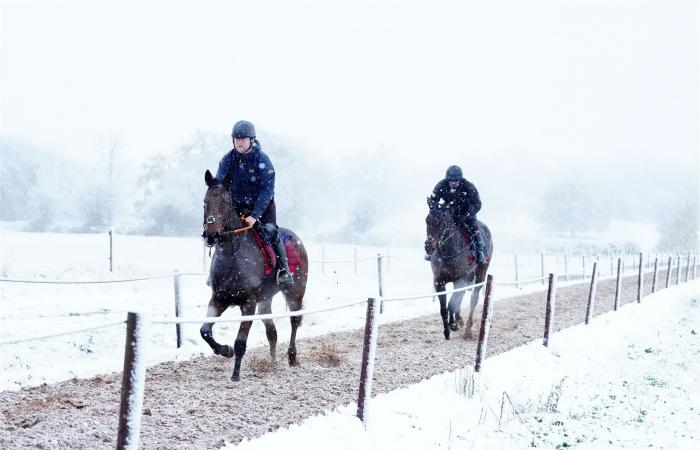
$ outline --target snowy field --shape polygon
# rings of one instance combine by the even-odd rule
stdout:
[[[430,378],[416,385],[377,396],[370,401],[367,431],[355,416],[355,403],[307,420],[303,423],[238,445],[224,447],[250,450],[275,448],[336,449],[418,449],[439,448],[480,449],[570,448],[586,449],[617,448],[695,449],[700,447],[700,339],[700,280],[646,296],[641,304],[627,304],[617,312],[600,315],[589,325],[581,325],[566,329],[552,336],[549,348],[543,346],[540,340],[486,360],[480,374],[474,374],[470,367]]]
[[[0,340],[18,339],[55,333],[121,321],[131,309],[146,312],[152,318],[174,316],[173,270],[193,274],[180,277],[184,317],[204,317],[210,293],[203,274],[210,260],[199,239],[129,236],[115,235],[113,246],[113,272],[109,273],[109,241],[107,235],[79,234],[26,233],[2,230],[0,236],[2,259],[1,278],[40,281],[110,281],[163,275],[156,279],[123,283],[79,284],[0,283]],[[432,292],[430,269],[420,249],[393,249],[307,243],[311,268],[303,308],[314,309],[361,300],[378,295],[377,253],[390,254],[383,266],[384,296],[407,296]],[[125,333],[123,324],[107,328],[25,343],[3,345],[0,363],[0,389],[4,390],[121,370]],[[175,325],[152,325],[148,364],[169,360],[178,360],[212,352],[199,335],[199,324],[185,324],[183,328],[183,348],[175,349]],[[365,305],[305,317],[298,338],[310,337],[334,330],[354,329],[364,327]],[[438,304],[429,298],[386,305],[382,322],[438,312]],[[510,281],[515,279],[513,255],[496,253],[489,272],[499,281]],[[540,277],[540,255],[518,255],[519,280]],[[221,342],[232,344],[239,326],[235,323],[215,325],[214,332]],[[570,257],[568,263],[573,278],[589,271],[592,258]],[[524,287],[500,286],[498,292],[501,297],[529,290],[544,289],[543,283],[532,283]],[[248,345],[266,345],[264,329],[261,323],[254,323]],[[556,270],[563,274],[563,257],[545,256],[545,272]],[[278,320],[277,325],[282,341],[289,335],[289,321]],[[273,302],[273,313],[285,312],[285,303],[279,298]],[[236,309],[224,312],[224,317],[241,315]],[[627,264],[630,268],[634,257],[628,257]]]

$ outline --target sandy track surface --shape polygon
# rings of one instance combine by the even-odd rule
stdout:
[[[240,383],[230,381],[233,360],[220,357],[200,357],[184,362],[166,362],[147,369],[141,438],[143,447],[148,449],[201,448],[218,448],[226,441],[239,442],[294,423],[329,409],[357,401],[363,333],[358,330],[299,340],[297,345],[301,366],[290,368],[286,361],[286,344],[281,338],[278,344],[278,363],[272,364],[266,347],[251,350],[244,356]],[[116,442],[121,381],[120,372],[82,380],[76,379],[56,384],[0,393],[0,449],[37,448],[44,449],[67,448],[113,449]],[[374,394],[387,392],[438,374],[462,367],[474,359],[476,340],[464,340],[461,330],[448,341],[443,338],[438,306],[435,302],[435,314],[380,326],[373,390]],[[546,295],[546,291],[500,299],[495,304],[487,356],[506,351],[530,341],[542,338]],[[558,288],[554,325],[556,330],[584,322],[589,283]],[[598,283],[595,315],[612,309],[615,286],[614,279]],[[636,276],[628,276],[623,281],[622,304],[636,301]],[[481,303],[477,308],[474,334],[478,335]],[[647,275],[645,293],[650,293],[651,283]],[[660,285],[665,283],[665,271],[659,275]]]

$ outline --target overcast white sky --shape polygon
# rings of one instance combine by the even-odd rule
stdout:
[[[80,1],[3,1],[1,13],[1,134],[77,156],[92,154],[103,139],[119,138],[125,153],[136,159],[177,148],[197,129],[228,134],[234,121],[243,118],[253,121],[259,128],[301,139],[310,152],[350,155],[385,149],[396,151],[409,166],[467,164],[474,154],[486,155],[504,170],[516,170],[526,162],[553,169],[582,162],[620,161],[628,157],[679,168],[698,165],[698,24],[700,13],[697,1],[542,0],[458,1],[319,1],[94,2]]]

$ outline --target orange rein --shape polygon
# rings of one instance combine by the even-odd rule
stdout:
[[[234,233],[239,233],[244,232],[251,229],[254,226],[252,225],[247,225],[247,226],[240,228],[238,228],[231,231]]]

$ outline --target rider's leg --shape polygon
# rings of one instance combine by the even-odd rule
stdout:
[[[285,247],[278,230],[274,223],[266,223],[264,226],[265,231],[277,255],[279,263],[279,267],[278,278],[277,277],[278,284],[293,284],[294,281],[290,271]]]
[[[464,224],[469,235],[471,240],[471,246],[478,264],[483,264],[485,256],[483,241],[477,222],[476,217],[472,216],[468,216],[464,221]]]

